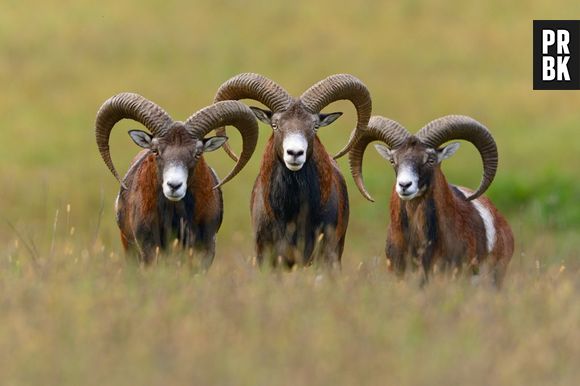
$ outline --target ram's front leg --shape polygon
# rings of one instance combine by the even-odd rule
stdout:
[[[388,268],[390,271],[394,271],[398,278],[402,278],[405,274],[407,262],[406,256],[408,248],[407,241],[403,238],[403,234],[393,229],[391,224],[388,232],[385,250]]]
[[[265,224],[261,224],[256,226],[255,235],[255,242],[256,262],[259,267],[262,267],[265,261],[269,262],[272,267],[276,265],[276,260],[278,257],[278,252],[275,247],[272,240],[273,238],[272,232],[273,232],[272,226],[268,226]]]
[[[148,265],[156,261],[161,249],[161,242],[158,227],[153,226],[150,224],[140,224],[135,230],[134,234],[141,264]]]
[[[324,231],[315,233],[313,240],[314,248],[313,255],[314,261],[320,262],[326,268],[339,270],[341,267],[340,259],[341,253],[341,246],[337,236],[336,228],[331,225],[327,225],[324,229]]]
[[[435,250],[434,245],[432,241],[428,241],[419,251],[419,260],[421,264],[422,270],[421,287],[428,283],[431,272],[433,265],[433,260]]]
[[[206,272],[212,264],[215,256],[217,227],[215,222],[199,222],[194,224],[183,222],[178,234],[178,239],[184,251],[183,256],[184,260],[192,269]]]
[[[215,250],[216,238],[215,234],[211,235],[206,235],[201,242],[196,244],[196,255],[199,256],[200,267],[203,272],[207,272],[207,271],[212,264],[215,256]]]
[[[269,217],[267,211],[260,201],[252,201],[252,222],[254,230],[254,235],[256,258],[256,262],[261,269],[264,263],[269,264],[272,269],[285,261],[285,257],[287,250],[287,245],[284,241],[285,230],[283,226],[274,219]]]
[[[139,255],[139,264],[149,265],[156,261],[163,246],[161,238],[161,229],[160,224],[156,216],[150,216],[145,221],[145,215],[141,213],[134,213],[132,216],[132,223],[135,224],[132,230],[133,232],[133,238],[135,241],[135,245]]]
[[[214,246],[209,248],[206,248],[202,250],[198,253],[200,257],[201,269],[203,272],[207,272],[207,271],[212,264],[215,256],[215,243]]]
[[[424,213],[425,217],[425,225],[423,237],[423,241],[418,251],[418,256],[423,269],[423,277],[421,283],[422,286],[429,281],[429,276],[431,272],[433,263],[433,259],[435,252],[435,244],[439,234],[437,226],[437,213],[435,203],[433,197],[430,197],[427,202]]]

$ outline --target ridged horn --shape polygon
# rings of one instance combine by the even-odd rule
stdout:
[[[222,84],[219,88],[214,98],[214,102],[229,100],[253,99],[267,106],[271,111],[275,112],[284,111],[293,99],[286,90],[270,79],[258,74],[252,73],[242,73],[231,78]],[[239,160],[227,142],[222,146],[226,152],[235,162]],[[215,129],[217,135],[226,136],[225,127],[219,127]]]
[[[242,103],[237,101],[222,101],[204,108],[195,113],[188,118],[185,123],[186,128],[191,131],[193,135],[200,139],[216,128],[231,125],[238,129],[242,137],[243,143],[242,152],[236,164],[230,173],[213,188],[215,189],[227,182],[240,172],[250,159],[256,147],[258,138],[258,126],[256,118],[251,109]]]
[[[367,130],[359,132],[359,137],[353,145],[349,153],[349,163],[352,176],[361,194],[369,201],[374,202],[374,200],[367,191],[363,179],[362,172],[363,156],[368,144],[376,140],[381,141],[387,145],[391,149],[395,149],[401,146],[411,135],[401,124],[393,120],[379,116],[374,116],[370,119]],[[356,127],[351,134],[351,138],[356,135]]]
[[[158,105],[139,95],[134,93],[121,93],[110,98],[104,102],[97,113],[95,125],[96,140],[99,151],[105,163],[114,176],[121,184],[125,188],[118,173],[115,168],[110,154],[109,141],[111,130],[117,122],[123,119],[131,119],[140,123],[148,129],[155,136],[162,136],[173,122],[173,119]]]
[[[448,141],[456,139],[469,141],[476,147],[480,154],[483,165],[483,174],[482,179],[478,188],[467,200],[472,200],[478,197],[485,192],[493,180],[497,171],[498,159],[498,152],[496,144],[491,134],[485,126],[471,117],[456,115],[450,115],[432,121],[423,127],[416,135],[424,144],[432,148],[436,148]]]
[[[360,132],[366,129],[372,112],[372,102],[369,90],[362,81],[351,75],[347,74],[336,74],[330,76],[314,85],[304,92],[300,98],[302,102],[309,111],[313,113],[318,113],[325,107],[331,103],[338,100],[348,100],[355,106],[357,113],[357,121],[356,130],[349,140],[346,146],[337,153],[334,157],[336,159],[341,157],[347,153],[356,141]]]

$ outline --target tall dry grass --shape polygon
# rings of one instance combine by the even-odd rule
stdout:
[[[532,19],[568,18],[580,12],[578,1],[398,2],[365,1],[339,4],[335,2],[175,1],[49,1],[25,0],[0,3],[0,290],[0,376],[4,384],[389,384],[576,384],[579,358],[578,241],[580,186],[577,181],[580,95],[576,92],[532,92],[531,33]],[[484,284],[473,287],[467,279],[437,280],[421,291],[413,277],[399,283],[385,272],[383,253],[392,170],[372,151],[365,158],[365,180],[377,203],[366,203],[347,176],[352,213],[341,274],[332,277],[309,269],[288,273],[260,272],[250,264],[253,253],[248,201],[268,129],[264,127],[257,154],[238,178],[224,187],[225,211],[215,263],[208,275],[195,275],[172,258],[144,271],[123,259],[112,207],[118,187],[99,158],[94,141],[93,122],[97,108],[106,98],[120,91],[136,91],[159,103],[179,120],[210,103],[218,85],[243,70],[264,73],[296,95],[330,73],[347,72],[360,77],[372,90],[375,113],[397,119],[414,131],[433,118],[452,113],[469,114],[486,124],[496,137],[500,151],[500,169],[489,194],[510,219],[518,244],[503,291],[498,293]],[[481,171],[476,151],[465,145],[443,168],[452,182],[475,187]],[[340,102],[328,108],[346,114],[319,134],[332,153],[344,144],[355,120],[351,105]],[[125,132],[136,125],[123,121],[112,135],[112,154],[121,171],[137,151]],[[208,154],[209,163],[222,175],[232,166],[223,153]],[[231,140],[238,149],[241,141],[234,133]],[[338,163],[348,175],[345,159]]]

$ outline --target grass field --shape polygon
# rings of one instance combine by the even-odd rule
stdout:
[[[577,179],[580,160],[580,91],[532,91],[532,19],[568,19],[580,14],[578,1],[453,2],[426,4],[415,1],[312,2],[202,1],[135,1],[115,2],[8,0],[0,5],[0,213],[0,383],[8,385],[149,384],[241,385],[364,384],[576,385],[580,376],[580,184]],[[373,96],[373,113],[396,119],[414,131],[430,120],[451,113],[470,115],[489,126],[500,149],[500,168],[488,194],[511,222],[516,238],[516,251],[501,293],[484,284],[473,287],[466,278],[438,279],[421,291],[414,276],[399,283],[387,273],[383,252],[393,171],[372,151],[365,157],[365,179],[377,203],[368,203],[355,189],[345,158],[339,162],[349,185],[351,218],[341,274],[321,275],[312,268],[289,273],[261,272],[251,265],[253,250],[248,201],[268,129],[264,127],[256,155],[235,180],[224,186],[225,214],[214,265],[207,275],[194,275],[172,258],[146,271],[124,261],[112,207],[119,187],[98,156],[93,133],[95,111],[106,98],[121,91],[135,91],[160,104],[177,120],[210,103],[217,87],[231,76],[249,70],[273,78],[295,95],[331,73],[350,72],[368,84]],[[466,143],[444,168],[450,182],[476,187],[482,171],[476,151]],[[341,149],[355,121],[353,107],[340,101],[326,110],[346,112],[342,118],[319,133],[330,152]],[[112,135],[112,154],[118,169],[124,171],[138,150],[125,133],[136,124],[122,121]],[[207,159],[222,177],[233,164],[221,151],[209,154]],[[240,149],[240,137],[230,129],[234,148]]]

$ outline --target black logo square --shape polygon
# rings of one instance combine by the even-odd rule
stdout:
[[[538,90],[580,90],[580,20],[533,20],[533,89]]]

